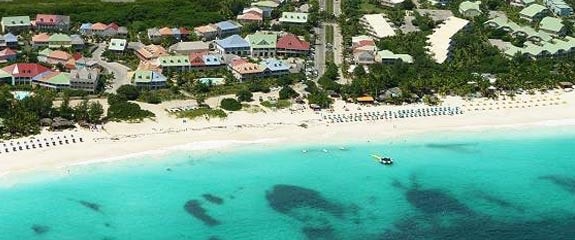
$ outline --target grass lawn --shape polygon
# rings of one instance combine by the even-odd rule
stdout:
[[[370,3],[369,0],[363,0],[361,4],[360,5],[360,11],[363,13],[382,13],[385,11],[381,6]]]
[[[177,117],[181,118],[196,119],[194,118],[205,117],[206,119],[213,118],[225,118],[228,116],[227,115],[224,111],[220,109],[201,108],[187,111],[177,112],[176,115]]]
[[[333,48],[334,38],[334,27],[330,25],[329,25],[325,27],[326,40],[326,44],[328,43],[332,45]],[[326,62],[333,62],[334,60],[334,53],[332,48],[327,48],[326,54],[325,56]]]
[[[332,14],[334,13],[334,0],[326,0],[326,12]]]

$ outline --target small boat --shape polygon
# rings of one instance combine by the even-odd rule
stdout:
[[[392,159],[389,157],[383,157],[376,155],[371,155],[376,161],[383,165],[389,165],[393,164],[393,159]]]

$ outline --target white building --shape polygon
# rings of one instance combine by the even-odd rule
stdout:
[[[406,0],[380,0],[380,4],[384,6],[393,7],[397,6],[397,5],[401,4]]]
[[[447,19],[435,29],[433,33],[427,37],[429,39],[426,41],[429,45],[425,48],[427,48],[429,54],[431,54],[436,63],[442,64],[444,62],[450,57],[450,52],[452,44],[452,37],[458,32],[466,27],[470,22],[467,20],[455,17],[450,17]]]
[[[363,16],[360,20],[361,23],[364,27],[368,33],[370,35],[376,38],[380,39],[396,35],[395,30],[392,23],[382,14],[368,14]]]

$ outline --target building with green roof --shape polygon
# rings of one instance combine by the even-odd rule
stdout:
[[[71,37],[65,34],[56,33],[58,34],[56,34],[51,35],[48,39],[48,47],[53,49],[58,48],[68,48],[72,46],[71,40],[72,41]]]
[[[260,1],[252,3],[251,6],[257,7],[270,8],[277,8],[279,5],[280,4],[274,1],[266,0],[264,1]]]
[[[398,62],[411,63],[414,61],[412,56],[408,54],[396,54],[388,50],[380,50],[382,51],[378,51],[375,57],[375,61],[378,62],[385,64],[393,64]]]
[[[39,86],[49,88],[55,89],[57,90],[66,89],[70,87],[70,73],[62,72],[57,72],[47,71],[33,78],[32,79],[32,83]]]
[[[160,66],[161,66],[164,72],[177,72],[190,71],[191,69],[191,64],[188,56],[186,55],[172,55],[170,56],[162,56],[158,58],[159,67]]]
[[[4,33],[12,32],[13,33],[20,33],[18,32],[29,30],[31,26],[31,21],[29,16],[11,16],[7,17],[2,17],[0,24]]]
[[[37,58],[38,62],[48,62],[48,58],[53,51],[49,48],[46,48],[39,52]]]
[[[245,39],[250,45],[251,57],[271,57],[275,56],[276,52],[277,36],[276,34],[270,34],[258,32],[258,33],[248,35]]]
[[[152,89],[156,89],[165,87],[167,82],[167,78],[163,75],[160,73],[154,71],[144,70],[138,70],[136,71],[135,71],[132,78],[133,82],[133,84],[140,88]]]
[[[531,22],[533,21],[537,21],[543,18],[547,13],[547,8],[541,5],[537,4],[531,4],[523,9],[519,12],[520,18],[523,19],[527,20]]]
[[[474,17],[481,15],[482,12],[480,8],[481,2],[482,1],[463,1],[459,6],[459,12],[465,17],[473,18]]]
[[[553,17],[544,17],[539,24],[539,28],[540,30],[555,36],[561,36],[565,34],[565,27],[562,22],[563,21],[559,18]]]

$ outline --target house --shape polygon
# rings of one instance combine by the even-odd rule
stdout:
[[[253,8],[247,8],[243,10],[242,14],[238,15],[237,18],[238,21],[244,23],[259,23],[263,22],[264,17],[263,16],[263,10],[260,9],[255,7],[251,7]]]
[[[162,56],[158,58],[158,64],[162,69],[164,73],[177,72],[186,72],[191,70],[191,64],[188,56],[184,55],[173,55],[169,56]]]
[[[358,35],[360,36],[356,36],[352,37],[352,44],[351,48],[352,50],[359,47],[367,46],[371,46],[375,47],[376,45],[374,40],[370,36],[362,35]]]
[[[90,23],[85,23],[81,24],[81,25],[79,29],[80,34],[84,36],[88,36],[91,35],[92,24]]]
[[[2,47],[17,48],[19,47],[18,37],[11,33],[8,33],[3,36],[3,47],[1,43],[0,42],[0,47]]]
[[[9,48],[4,48],[6,49],[0,50],[0,63],[14,61],[17,59],[17,52]]]
[[[205,53],[209,52],[210,48],[209,44],[205,42],[201,41],[194,41],[192,42],[179,42],[173,45],[168,48],[169,52],[186,55],[192,53]]]
[[[135,50],[136,55],[143,61],[151,61],[156,59],[162,56],[168,55],[167,51],[161,46],[159,45],[155,45],[151,44],[146,46],[140,47],[136,49]]]
[[[72,46],[71,42],[71,38],[68,35],[64,34],[58,33],[51,35],[48,39],[48,47],[53,49],[60,48],[68,48]]]
[[[282,14],[280,18],[279,17],[279,22],[283,24],[290,24],[295,25],[304,24],[308,22],[308,13],[292,12],[282,12]]]
[[[570,6],[563,0],[544,0],[544,2],[547,7],[554,15],[562,17],[569,16],[573,14],[573,10],[571,6]]]
[[[481,1],[464,1],[460,3],[459,8],[459,12],[465,17],[472,18],[481,15],[482,13],[481,8],[480,10]]]
[[[1,69],[0,70],[0,83],[13,84],[13,79],[11,74]]]
[[[112,38],[108,46],[108,50],[109,50],[116,53],[123,53],[127,47],[127,40],[123,39]]]
[[[50,70],[48,68],[36,63],[16,63],[2,68],[3,71],[10,74],[12,77],[12,85],[21,84],[27,84],[31,82],[33,77]]]
[[[544,17],[539,24],[539,30],[542,31],[546,32],[554,36],[563,36],[565,33],[565,27],[562,22],[563,21],[559,18],[551,17]]]
[[[249,42],[238,35],[232,35],[232,36],[225,38],[221,40],[216,40],[215,43],[215,47],[217,52],[221,54],[236,54],[234,55],[242,56],[249,55],[251,50]]]
[[[519,12],[520,18],[531,22],[540,20],[541,19],[546,15],[547,11],[547,10],[544,6],[537,4],[531,4],[523,9]]]
[[[387,37],[394,36],[396,35],[394,28],[391,22],[382,14],[368,14],[361,17],[360,22],[369,35],[375,38],[380,39]]]
[[[201,70],[199,71],[210,69],[219,68],[225,66],[223,62],[223,57],[220,55],[215,54],[199,53],[192,53],[187,57],[189,58],[190,66],[190,70]]]
[[[519,7],[523,7],[527,6],[536,2],[535,0],[510,0],[509,3],[512,6]]]
[[[201,78],[197,79],[197,81],[202,83],[208,86],[211,86],[224,85],[226,81],[225,82],[225,78],[217,78],[211,77],[207,77],[205,78]],[[1,75],[2,73],[0,71],[0,81],[1,79]]]
[[[251,4],[252,7],[256,7],[262,10],[264,18],[270,18],[271,16],[272,11],[277,8],[280,4],[276,2],[270,1],[259,1]]]
[[[402,4],[405,0],[379,0],[380,5],[388,7],[392,7],[393,8]]]
[[[10,32],[14,33],[18,33],[29,30],[31,26],[31,21],[29,16],[11,16],[7,17],[2,17],[0,24],[4,33],[8,33]]]
[[[242,25],[234,21],[228,20],[229,21],[224,21],[216,23],[215,25],[217,29],[217,36],[220,38],[224,38],[233,35],[242,33],[241,32]]]
[[[243,62],[238,62],[231,66],[232,75],[237,79],[240,81],[243,81],[251,79],[263,77],[262,76],[265,68],[258,64],[245,61]]]
[[[167,82],[167,78],[159,72],[146,70],[138,70],[134,72],[133,77],[133,84],[140,88],[147,89],[157,89],[165,87]]]
[[[206,25],[194,28],[194,32],[198,38],[199,38],[202,40],[207,41],[215,39],[217,37],[218,31],[215,25],[209,24],[210,25]]]
[[[557,57],[572,56],[575,51],[575,38],[568,36],[563,39],[554,39],[536,44],[530,42],[526,42],[524,47],[522,48],[511,45],[504,51],[505,55],[509,57],[513,57],[519,54],[529,57],[535,60],[543,58]]]
[[[276,53],[277,34],[254,33],[256,34],[251,34],[246,36],[246,40],[250,45],[251,57],[274,57]]]
[[[273,58],[269,58],[264,60],[260,63],[264,70],[263,71],[263,77],[277,76],[286,75],[290,73],[290,66],[284,62],[280,60]]]
[[[70,27],[70,16],[61,15],[43,14],[37,14],[34,22],[33,23],[35,29],[41,31],[68,31]]]
[[[91,58],[82,57],[82,58],[77,59],[75,63],[77,63],[76,64],[75,68],[78,69],[84,68],[88,68],[90,69],[95,68],[98,66],[98,62],[95,60]]]
[[[380,63],[387,64],[394,64],[398,62],[409,63],[413,63],[413,58],[411,55],[407,54],[396,54],[388,50],[381,50],[383,51],[378,51],[375,58],[375,61]]]
[[[46,33],[39,33],[33,36],[32,37],[32,46],[35,47],[47,47],[49,42],[50,35]]]
[[[520,26],[504,17],[497,17],[489,20],[484,23],[487,27],[494,29],[500,29],[508,33],[514,37],[523,37],[530,41],[537,43],[544,41],[550,41],[553,37],[548,33],[544,31],[536,31],[529,26]]]
[[[432,34],[428,36],[426,41],[429,45],[426,48],[428,52],[432,57],[436,63],[441,64],[447,60],[451,55],[452,37],[458,32],[462,30],[468,26],[469,22],[468,20],[463,19],[455,17],[450,17],[441,24],[436,28]]]
[[[98,85],[99,74],[99,70],[95,68],[82,68],[78,69],[71,70],[70,75],[70,89],[83,90],[92,93],[96,92]]]
[[[160,33],[158,28],[151,28],[147,30],[147,35],[149,40],[153,42],[157,42],[161,41],[162,35]]]
[[[303,40],[293,34],[287,34],[277,39],[276,49],[278,55],[291,56],[305,55],[309,54],[310,50],[310,43]]]
[[[48,71],[33,77],[32,80],[32,84],[43,87],[58,90],[66,89],[70,88],[70,73],[62,72],[58,72]]]
[[[353,49],[353,60],[355,64],[359,64],[363,65],[367,64],[371,64],[375,63],[375,56],[377,48],[374,46],[367,45],[365,46],[357,47]]]
[[[57,65],[60,64],[65,66],[70,64],[70,62],[68,61],[74,60],[72,56],[68,53],[60,50],[56,50],[51,52],[50,53],[46,59],[46,63],[53,65]],[[72,64],[75,66],[75,63]]]
[[[80,26],[80,32],[82,36],[89,36],[110,37],[127,37],[128,32],[127,28],[120,26],[115,23],[106,24],[98,22],[96,23],[85,23]]]
[[[71,40],[71,44],[73,49],[77,50],[81,50],[85,47],[85,43],[84,39],[79,35],[75,34],[70,36]]]

